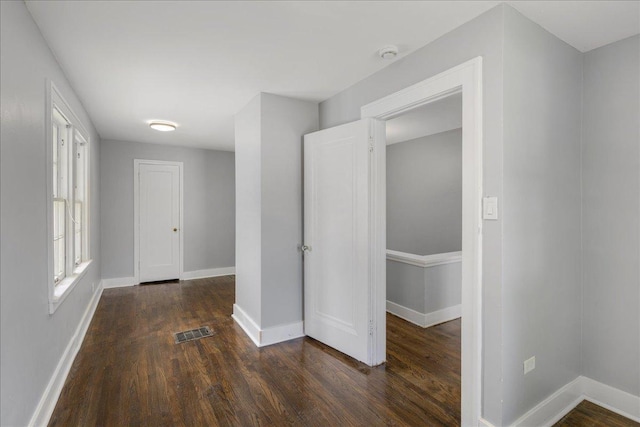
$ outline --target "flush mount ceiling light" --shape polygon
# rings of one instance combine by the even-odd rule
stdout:
[[[380,49],[378,53],[381,58],[387,60],[392,59],[396,57],[398,53],[398,49],[397,46],[392,45],[388,45]]]
[[[172,131],[176,130],[177,126],[173,123],[162,121],[154,121],[149,123],[149,126],[153,129],[159,131],[165,132]]]

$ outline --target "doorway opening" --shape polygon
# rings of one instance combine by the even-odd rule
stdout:
[[[361,107],[361,117],[385,122],[458,93],[462,96],[462,222],[461,236],[462,244],[461,283],[461,425],[476,425],[481,417],[482,279],[482,164],[482,58],[478,57],[449,70]],[[371,210],[374,218],[375,230],[372,246],[374,255],[371,269],[372,319],[376,360],[384,360],[386,352],[386,258],[386,150],[376,150],[371,161],[373,173],[372,184],[374,196]],[[376,126],[378,132],[386,132],[386,126]]]
[[[386,259],[387,363],[390,367],[408,365],[416,374],[416,384],[428,389],[439,389],[448,406],[460,408],[461,303],[462,281],[462,94],[458,92],[436,101],[408,111],[386,121]],[[456,423],[460,422],[458,411]],[[406,342],[414,343],[407,347]]]

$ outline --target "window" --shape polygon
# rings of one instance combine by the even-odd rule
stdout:
[[[49,143],[51,164],[50,238],[50,264],[51,268],[49,292],[50,312],[54,311],[83,275],[90,262],[89,244],[89,144],[86,131],[53,85],[51,85],[50,121],[51,125]]]

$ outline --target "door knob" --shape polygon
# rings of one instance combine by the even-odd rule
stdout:
[[[178,229],[177,228],[173,228],[173,231],[176,232],[177,232]]]
[[[311,247],[306,245],[302,245],[301,248],[302,252],[304,253],[309,252],[311,251]]]

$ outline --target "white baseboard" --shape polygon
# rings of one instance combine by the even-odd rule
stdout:
[[[260,346],[266,346],[290,340],[305,336],[304,331],[303,321],[266,328],[261,331],[261,335]]]
[[[304,329],[302,321],[296,322],[290,324],[280,325],[264,329],[260,329],[256,322],[243,310],[236,304],[234,304],[232,317],[258,347],[262,347],[286,341],[304,336]]]
[[[103,279],[102,284],[104,289],[116,288],[134,286],[139,284],[134,277],[123,277],[121,278],[115,278]]]
[[[545,427],[552,426],[585,399],[635,421],[640,423],[640,397],[625,392],[583,376],[580,376],[557,391],[514,422],[511,426],[524,427]]]
[[[409,322],[417,325],[422,327],[425,323],[425,314],[406,307],[398,304],[388,300],[386,302],[386,311]]]
[[[462,310],[461,309],[461,304],[449,307],[444,309],[429,313],[425,315],[425,327],[429,327],[452,320],[456,319],[461,317]]]
[[[217,268],[184,272],[182,273],[181,280],[189,280],[212,277],[222,276],[235,274],[235,267],[226,267],[222,268]],[[122,277],[118,278],[102,279],[104,289],[118,288],[123,287],[135,286],[139,284],[135,277]]]
[[[480,418],[478,421],[478,427],[495,427],[493,424],[483,418]]]
[[[252,318],[242,309],[236,304],[234,304],[232,317],[236,323],[240,326],[251,339],[256,346],[260,347],[260,328]]]
[[[631,394],[607,385],[583,376],[583,392],[585,399],[637,422],[640,422],[640,396],[635,396]]]
[[[74,360],[80,348],[92,319],[103,291],[102,281],[98,286],[91,299],[75,332],[64,351],[52,376],[29,422],[28,426],[45,426],[48,424]]]
[[[511,426],[526,427],[543,427],[552,426],[574,408],[583,400],[582,391],[582,377],[578,377],[555,392],[515,421]]]
[[[386,308],[387,312],[424,328],[432,326],[461,317],[461,305],[457,305],[433,312],[425,314],[403,306],[388,300],[386,302]]]
[[[235,266],[229,267],[216,268],[184,272],[181,277],[181,280],[189,280],[205,278],[222,276],[231,275],[235,274]]]

